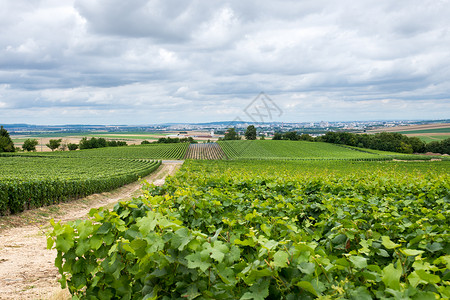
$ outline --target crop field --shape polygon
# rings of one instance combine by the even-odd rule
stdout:
[[[409,137],[417,137],[423,141],[423,142],[428,143],[434,141],[441,141],[450,138],[450,124],[446,123],[441,124],[432,124],[422,125],[402,126],[387,128],[380,129],[376,130],[370,130],[369,132],[373,133],[386,131],[387,132],[397,132],[405,135]]]
[[[450,133],[450,127],[445,127],[447,128],[440,128],[428,129],[416,130],[400,131],[400,133],[405,134],[420,134],[439,133]]]
[[[158,144],[138,145],[134,145],[123,147],[109,147],[93,149],[88,149],[80,151],[70,151],[46,153],[46,155],[56,156],[79,157],[93,157],[116,158],[141,159],[159,159],[174,160],[181,159],[185,156],[189,143],[177,143],[175,144]],[[37,153],[37,155],[42,155],[41,153]]]
[[[102,158],[31,157],[19,156],[12,156],[10,157],[0,157],[0,216],[9,213],[16,213],[26,209],[38,207],[88,195],[99,192],[108,191],[134,181],[149,174],[159,166],[160,162],[151,160],[116,159]]]
[[[220,160],[212,161],[188,160],[176,176],[169,179],[163,187],[145,186],[147,197],[116,205],[113,212],[92,210],[92,220],[67,224],[55,224],[49,239],[49,246],[55,245],[58,252],[56,264],[73,295],[90,297],[109,296],[118,298],[139,299],[147,298],[228,299],[358,299],[433,299],[449,297],[450,255],[449,233],[450,211],[450,161],[418,162],[311,160],[290,161],[276,160]]]
[[[232,159],[313,159],[381,159],[383,155],[378,153],[364,151],[364,152],[349,148],[327,143],[299,141],[275,141],[269,140],[263,141],[259,140],[253,141],[220,141],[218,142],[228,157]]]
[[[188,159],[204,159],[208,160],[225,159],[226,157],[225,153],[224,152],[220,146],[216,143],[202,143],[200,144],[190,144],[187,150],[185,158]]]

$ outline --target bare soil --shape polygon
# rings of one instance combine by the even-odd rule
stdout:
[[[380,132],[399,132],[404,131],[423,130],[432,129],[449,128],[450,124],[448,123],[437,123],[435,124],[415,125],[403,126],[387,127],[383,127],[372,130],[367,131],[371,133]],[[441,135],[443,134],[438,134]]]
[[[69,293],[65,290],[61,290],[60,285],[57,281],[60,277],[54,263],[56,256],[56,250],[46,250],[46,234],[50,229],[49,220],[53,218],[57,221],[66,222],[86,218],[90,209],[101,207],[111,208],[119,201],[128,200],[141,194],[142,182],[136,182],[110,192],[92,195],[82,199],[38,209],[27,211],[19,215],[0,217],[0,299],[68,299]],[[182,162],[164,162],[157,170],[149,176],[143,179],[156,185],[162,185],[168,175],[173,175],[181,166]]]

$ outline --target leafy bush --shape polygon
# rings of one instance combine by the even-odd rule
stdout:
[[[13,141],[12,141],[8,132],[2,125],[0,128],[0,153],[3,152],[15,152],[15,149]]]
[[[95,210],[90,211],[91,219],[63,225],[53,223],[54,228],[48,239],[48,246],[58,250],[56,264],[62,276],[61,282],[63,287],[67,284],[72,294],[82,299],[168,299],[172,298],[205,299],[310,299],[318,297],[354,299],[391,298],[434,299],[447,296],[450,267],[448,228],[450,218],[448,163],[412,163],[412,168],[401,163],[315,162],[297,162],[187,161],[180,172],[162,187],[147,185],[144,190],[146,196],[116,205],[113,211]],[[433,172],[422,172],[429,167]]]

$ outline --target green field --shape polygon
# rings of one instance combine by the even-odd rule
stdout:
[[[117,298],[140,299],[144,298],[165,299],[175,298],[206,299],[383,299],[433,299],[449,297],[450,248],[449,239],[450,205],[450,161],[418,162],[311,160],[231,160],[203,161],[187,160],[176,176],[168,179],[163,187],[146,186],[146,197],[117,205],[113,212],[91,213],[95,219],[66,225],[55,224],[50,243],[55,240],[60,259],[55,262],[64,278],[73,278],[67,283],[73,294],[85,297],[98,297],[107,293]]]
[[[0,216],[9,213],[16,213],[28,209],[81,197],[98,192],[108,191],[134,181],[149,174],[159,166],[159,162],[150,160],[115,159],[105,158],[78,158],[52,157],[0,156],[0,200]]]
[[[445,127],[447,128],[442,128],[426,129],[418,130],[402,131],[398,131],[399,133],[404,134],[418,134],[437,133],[450,133],[450,127]]]
[[[93,157],[116,158],[141,159],[159,159],[174,160],[181,159],[184,157],[189,145],[188,143],[177,143],[175,144],[159,144],[135,145],[120,147],[110,147],[72,151],[61,151],[41,153],[35,153],[31,155],[77,157]],[[23,155],[29,155],[27,152]]]
[[[143,196],[131,201],[118,203],[112,212],[102,209],[91,211],[89,220],[63,224],[52,223],[54,230],[49,235],[48,246],[57,248],[58,256],[55,263],[71,293],[82,298],[168,299],[173,298],[207,299],[433,299],[449,297],[450,261],[450,161],[414,161],[430,158],[315,142],[293,141],[226,141],[218,142],[229,159],[215,160],[186,160],[181,170],[161,187],[145,184]],[[101,148],[88,150],[8,154],[0,154],[0,214],[12,213],[112,189],[150,173],[158,167],[160,159],[183,159],[190,144],[180,143]],[[392,161],[398,157],[405,161]]]
[[[423,135],[425,136],[416,136],[424,142],[427,143],[434,141],[441,141],[447,139],[449,139],[450,137],[449,135],[445,135],[439,136],[441,135],[435,136],[436,135],[430,136],[429,136]]]
[[[385,156],[393,153],[384,153],[381,151],[376,152],[372,151],[361,151],[355,147],[344,147],[328,143],[300,141],[275,141],[271,140],[263,141],[259,140],[253,141],[240,141],[220,141],[218,142],[228,157],[232,159],[380,159]]]
[[[0,173],[0,215],[19,212],[25,209],[47,205],[74,198],[82,197],[94,193],[107,191],[137,180],[155,170],[158,165],[154,160],[173,160],[182,159],[185,155],[188,146],[187,142],[177,144],[156,144],[120,147],[110,147],[76,151],[34,152],[28,153],[4,153],[0,155],[1,168]]]

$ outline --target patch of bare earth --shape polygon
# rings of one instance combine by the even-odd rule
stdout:
[[[45,233],[50,230],[49,220],[53,218],[57,221],[66,222],[86,218],[91,208],[105,207],[110,208],[119,201],[127,200],[140,195],[142,183],[136,182],[110,192],[92,195],[82,199],[38,209],[32,210],[13,216],[0,217],[0,299],[68,299],[69,293],[61,289],[57,281],[60,277],[54,264],[56,254],[56,250],[47,250]],[[162,185],[166,177],[174,174],[181,166],[182,162],[168,162],[162,164],[154,173],[143,179],[156,185]]]
[[[446,128],[450,128],[450,124],[448,123],[435,123],[437,124],[416,125],[401,126],[389,127],[384,127],[371,130],[367,131],[370,133],[383,132],[399,132],[403,131],[424,130],[437,129]],[[438,134],[441,135],[443,134]]]

